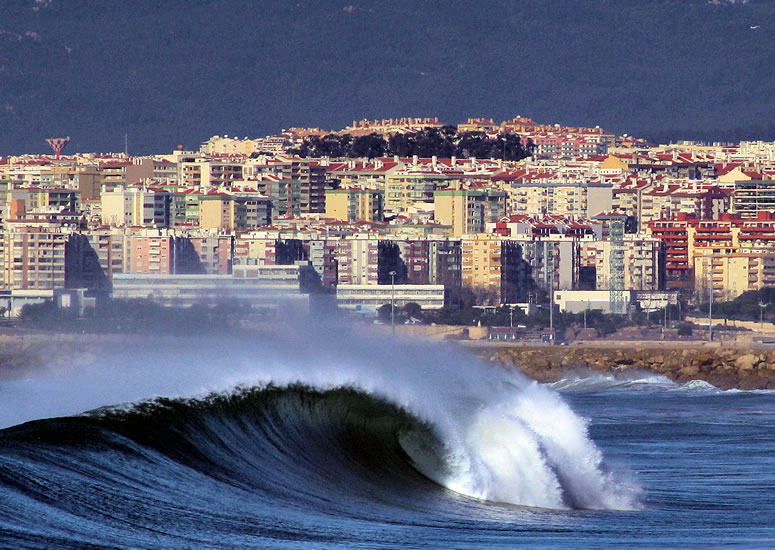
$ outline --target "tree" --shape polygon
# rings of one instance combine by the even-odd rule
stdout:
[[[391,304],[387,303],[389,304],[384,304],[377,309],[377,315],[379,320],[385,322],[390,322],[392,315],[392,309]]]
[[[341,135],[333,134],[306,137],[300,146],[289,151],[303,157],[317,158],[322,156],[335,157],[365,157],[372,158],[386,155],[432,157],[449,158],[453,156],[464,157],[493,158],[516,161],[531,155],[535,145],[529,140],[524,145],[519,135],[511,133],[502,134],[495,138],[490,138],[485,132],[472,132],[458,133],[455,126],[446,126],[439,128],[430,128],[410,133],[395,133],[387,139],[376,133],[354,138],[348,134]]]
[[[388,148],[388,144],[384,138],[376,133],[373,133],[368,135],[355,138],[352,144],[351,152],[351,156],[356,157],[365,157],[372,158],[384,156]]]
[[[412,318],[421,318],[422,314],[422,309],[420,305],[414,302],[411,302],[406,304],[403,308],[403,310],[407,317]]]

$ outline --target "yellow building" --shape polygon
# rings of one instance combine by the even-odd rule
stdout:
[[[201,198],[199,212],[199,227],[205,229],[215,229],[226,232],[234,230],[234,199],[228,195],[208,195]]]
[[[506,211],[506,193],[497,191],[464,189],[446,189],[434,192],[434,217],[437,222],[452,227],[452,235],[457,236],[472,233],[481,233],[485,231],[485,223],[494,222],[504,216]]]
[[[629,165],[621,159],[613,155],[610,155],[598,165],[598,173],[602,175],[618,175],[627,173],[629,170]]]
[[[383,207],[384,191],[361,189],[337,189],[335,190],[326,190],[326,217],[346,221],[357,221],[378,222],[383,220]]]
[[[709,289],[712,280],[714,300],[726,301],[731,300],[747,291],[775,285],[775,250],[765,253],[761,251],[755,252],[735,252],[725,251],[713,254],[712,249],[696,249],[694,260],[695,287],[701,301],[707,301]]]
[[[225,232],[242,231],[269,225],[271,221],[271,206],[268,198],[256,193],[231,194],[219,193],[214,193],[201,197],[199,211],[199,226],[204,229],[214,229]]]
[[[120,186],[111,188],[104,187],[100,197],[101,214],[102,224],[116,226],[136,226],[169,227],[171,216],[171,194],[167,191],[155,188],[137,187],[126,188]]]
[[[530,288],[531,273],[530,267],[523,257],[521,245],[515,241],[505,239],[499,235],[489,234],[474,234],[464,236],[461,240],[461,286],[471,289],[477,296],[477,302],[482,305],[493,305],[508,303],[525,302]]]

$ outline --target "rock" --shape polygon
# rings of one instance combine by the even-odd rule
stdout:
[[[761,376],[757,374],[752,374],[741,377],[738,383],[738,388],[744,390],[767,389],[768,378]]]
[[[699,371],[699,367],[690,365],[680,369],[678,372],[681,377],[688,379],[697,375]]]
[[[717,359],[716,355],[712,352],[703,352],[697,354],[693,361],[700,365],[709,365],[714,363]]]
[[[760,362],[759,357],[753,354],[748,353],[739,357],[735,359],[734,364],[736,368],[742,371],[747,371],[751,370]]]
[[[518,367],[530,377],[543,381],[552,381],[565,377],[571,372],[627,372],[632,370],[653,372],[680,381],[695,379],[704,380],[723,389],[738,387],[746,389],[775,389],[775,352],[758,349],[754,350],[732,347],[709,348],[701,345],[692,348],[672,347],[627,347],[620,344],[619,347],[603,348],[595,346],[543,347],[519,347],[491,350],[487,358],[494,356],[494,362]]]
[[[709,374],[706,380],[711,384],[723,390],[726,390],[736,388],[738,383],[738,377],[730,373],[728,374],[714,372]]]

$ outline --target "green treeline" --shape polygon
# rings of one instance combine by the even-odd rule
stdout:
[[[429,128],[418,132],[393,134],[387,138],[375,133],[363,136],[354,137],[349,134],[339,135],[311,136],[305,139],[301,145],[289,152],[303,157],[366,158],[393,156],[410,157],[408,156],[449,158],[454,156],[461,158],[490,158],[517,161],[532,155],[534,146],[531,140],[523,144],[519,135],[511,133],[499,135],[493,138],[482,132],[470,132],[458,133],[454,126],[446,126],[439,128]]]

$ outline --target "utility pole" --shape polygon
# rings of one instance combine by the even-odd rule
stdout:
[[[510,311],[509,309],[510,317],[510,327],[513,328],[513,306],[510,306]]]
[[[391,277],[391,326],[392,338],[395,339],[395,320],[394,309],[395,304],[394,293],[394,286],[396,271],[390,271],[389,274]]]
[[[553,286],[553,272],[550,276],[549,310],[550,330],[550,337],[552,341],[552,345],[554,342],[553,316],[554,301],[553,298],[554,289]]]
[[[760,308],[760,332],[763,332],[763,312],[765,308],[766,308],[768,304],[766,304],[761,301],[760,300],[758,304]]]

